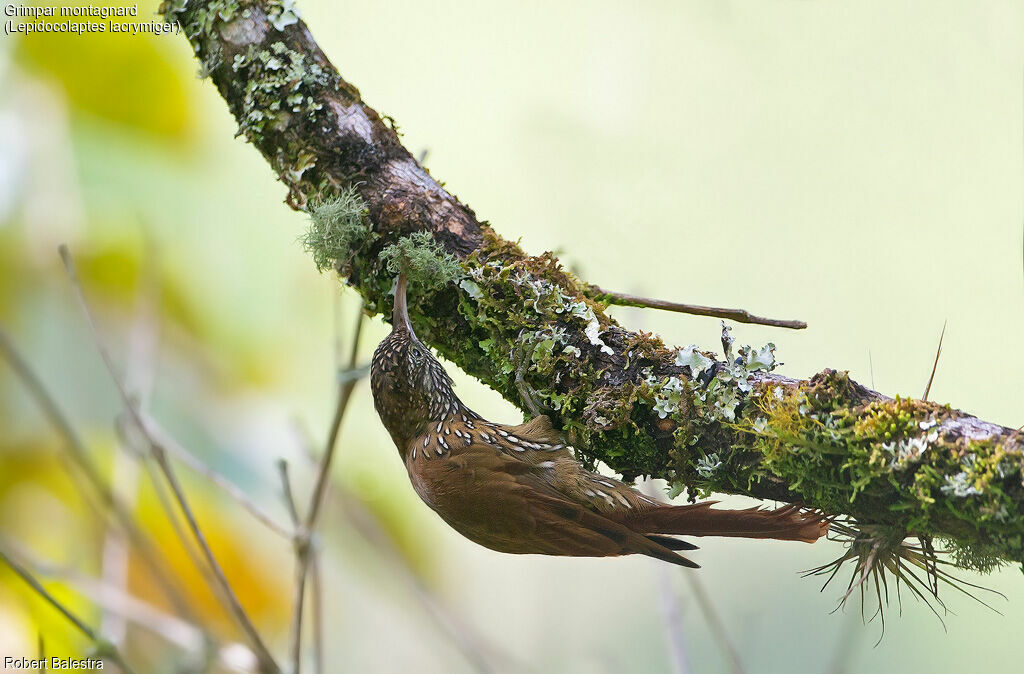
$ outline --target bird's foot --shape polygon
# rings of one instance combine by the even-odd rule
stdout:
[[[529,413],[531,418],[540,417],[543,413],[538,402],[536,390],[531,387],[524,379],[524,374],[528,367],[531,360],[535,345],[529,345],[524,349],[515,373],[515,384],[520,397],[521,402]]]

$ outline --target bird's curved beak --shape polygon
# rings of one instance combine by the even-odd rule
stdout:
[[[408,314],[406,293],[407,283],[406,276],[403,271],[398,277],[394,295],[393,322],[393,331],[404,329],[411,334],[414,334],[410,319]]]

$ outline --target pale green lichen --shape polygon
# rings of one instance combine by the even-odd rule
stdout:
[[[304,174],[308,171],[316,166],[316,155],[312,152],[308,150],[299,150],[295,157],[294,163],[289,165],[283,158],[283,152],[282,152],[278,163],[282,164],[281,169],[281,176],[284,181],[290,185],[296,185],[301,181]]]
[[[701,457],[696,463],[696,472],[705,478],[710,478],[714,473],[718,469],[723,465],[718,454],[714,452],[704,457]]]
[[[691,344],[676,351],[676,355],[674,365],[689,368],[691,379],[697,379],[705,372],[711,368],[715,361],[700,351],[696,346]]]
[[[187,0],[165,0],[158,10],[167,22],[179,22],[189,39],[195,43],[202,37],[211,33],[219,22],[229,22],[240,17],[247,18],[252,14],[245,2],[237,0],[209,0],[205,2],[191,2]],[[261,4],[266,13],[267,19],[276,30],[283,31],[286,27],[296,24],[301,18],[295,0],[265,0]]]
[[[294,115],[303,115],[311,121],[323,106],[319,101],[319,94],[332,78],[321,66],[306,56],[289,48],[282,42],[271,43],[269,50],[251,46],[244,56],[236,55],[231,66],[236,71],[245,70],[245,85],[241,102],[240,129],[250,140],[259,140],[269,130],[281,131],[286,128]]]
[[[234,80],[242,85],[238,95],[241,112],[237,115],[240,133],[253,142],[260,142],[270,131],[284,131],[297,120],[314,121],[322,108],[321,97],[325,88],[336,81],[336,77],[312,58],[289,47],[281,31],[300,20],[293,0],[270,0],[260,4],[270,25],[255,20],[259,12],[253,4],[234,0],[212,0],[196,3],[179,0],[169,0],[160,7],[166,21],[179,23],[201,59],[200,76],[206,77],[225,66],[238,75]],[[288,152],[294,156],[294,148],[289,147]],[[228,48],[227,58],[221,53]]]
[[[344,272],[358,251],[378,237],[373,231],[369,218],[369,210],[353,187],[341,191],[336,195],[323,201],[311,204],[309,208],[310,224],[301,240],[305,250],[311,254],[318,270],[337,269]]]
[[[956,563],[966,568],[991,569],[992,549],[1003,559],[1024,560],[1024,518],[1019,507],[1024,480],[1024,461],[1014,436],[979,440],[943,432],[944,424],[957,416],[950,408],[908,399],[884,400],[866,399],[855,391],[845,373],[827,372],[779,397],[774,391],[756,392],[753,399],[757,412],[739,422],[762,467],[788,487],[794,499],[811,502],[829,512],[846,513],[887,528],[893,536],[943,536],[955,541]],[[750,419],[767,419],[763,427],[756,429]],[[761,477],[746,471],[753,481]]]
[[[166,22],[172,23],[176,22],[180,23],[186,35],[198,49],[198,38],[211,33],[218,22],[225,22],[233,20],[238,15],[242,4],[237,0],[210,0],[204,3],[191,3],[187,0],[166,0],[160,7],[158,11],[163,15]]]
[[[280,31],[287,27],[296,23],[302,18],[295,4],[295,0],[280,0],[277,2],[268,2],[268,18],[274,27]]]
[[[419,292],[431,292],[451,283],[457,283],[465,273],[457,258],[445,251],[429,232],[420,231],[402,238],[382,250],[379,257],[389,272],[396,275],[403,271],[407,274],[410,283],[416,285]]]

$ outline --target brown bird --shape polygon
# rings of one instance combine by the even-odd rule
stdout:
[[[674,551],[698,547],[671,535],[744,537],[815,542],[828,528],[822,515],[805,513],[792,505],[769,511],[756,508],[741,510],[715,510],[710,502],[679,506],[663,505],[620,481],[587,470],[573,457],[545,415],[516,426],[488,422],[465,406],[453,391],[451,378],[413,331],[406,305],[406,278],[402,274],[396,285],[392,332],[376,349],[371,364],[371,384],[376,410],[400,452],[413,487],[422,500],[455,530],[480,545],[506,553],[597,557],[642,554],[686,567],[700,566]]]

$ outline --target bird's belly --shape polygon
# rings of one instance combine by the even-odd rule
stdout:
[[[410,471],[409,477],[414,490],[423,502],[442,518],[451,528],[475,543],[500,552],[524,554],[544,552],[542,543],[536,540],[531,526],[524,527],[521,513],[509,512],[507,504],[489,494],[477,490],[465,484],[457,485],[452,483],[426,479],[415,471]]]

